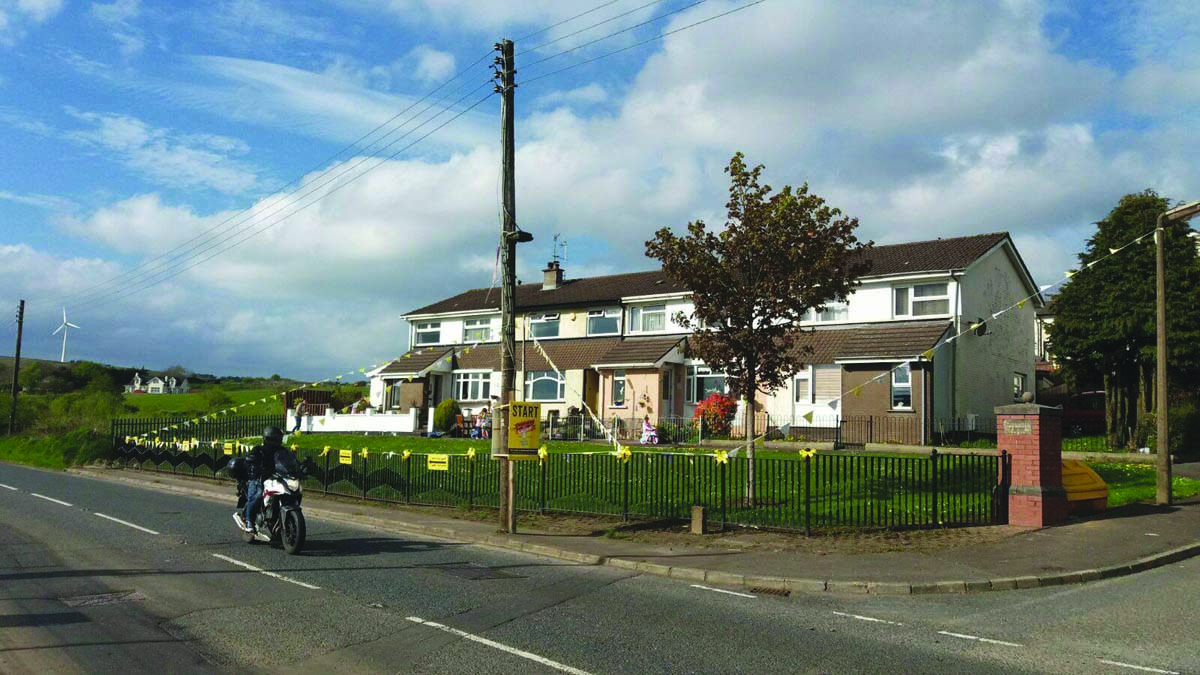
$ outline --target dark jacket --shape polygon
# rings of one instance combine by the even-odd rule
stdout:
[[[290,475],[296,472],[296,460],[289,449],[281,445],[264,443],[256,446],[245,456],[245,472],[248,480],[261,480],[276,472]]]

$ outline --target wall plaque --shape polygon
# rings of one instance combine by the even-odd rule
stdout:
[[[1032,420],[1026,419],[1003,419],[1003,428],[1006,435],[1031,435],[1033,432],[1033,427]]]

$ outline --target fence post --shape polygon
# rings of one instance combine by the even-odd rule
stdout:
[[[697,445],[703,445],[703,434],[704,418],[702,415],[699,419]]]
[[[323,477],[322,484],[323,490],[323,494],[328,495],[329,479],[329,453],[325,453],[325,464]]]
[[[939,453],[935,447],[930,453],[932,477],[932,506],[933,524],[936,525],[940,524],[941,520],[939,516],[938,489],[938,461]]]
[[[622,458],[623,474],[623,509],[622,514],[624,523],[629,521],[629,510],[630,472],[629,467],[631,458]]]
[[[475,474],[474,467],[476,463],[474,459],[469,459],[468,464],[468,510],[473,509],[474,487],[475,485],[474,474]]]
[[[540,472],[539,506],[539,514],[544,514],[546,510],[546,492],[547,466],[549,459],[548,456],[544,461],[539,458]]]
[[[367,464],[368,460],[366,451],[365,453],[364,451],[362,459],[362,498],[366,501],[368,492],[368,486],[367,482],[368,470]]]
[[[720,477],[720,486],[721,502],[720,506],[721,518],[721,531],[724,532],[727,519],[727,488],[728,482],[727,463],[723,463],[719,465]]]
[[[873,427],[874,415],[868,417],[868,426],[867,443],[874,443],[873,431]]]
[[[813,461],[813,457],[807,457],[803,460],[804,464],[804,530],[806,536],[811,536],[811,467]]]
[[[409,459],[404,462],[406,468],[405,485],[404,493],[405,499],[405,503],[410,503],[411,499],[411,479],[412,467],[414,460],[412,460],[412,455],[410,455]]]

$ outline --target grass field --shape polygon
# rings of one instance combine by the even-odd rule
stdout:
[[[137,411],[133,416],[144,417],[157,417],[175,414],[194,415],[206,414],[217,411],[209,409],[203,390],[195,393],[177,394],[125,394],[124,399],[127,404],[136,407]],[[225,408],[252,402],[281,393],[282,389],[248,389],[244,390],[227,390],[226,394],[234,401]],[[241,409],[247,414],[261,415],[270,412],[283,412],[282,403],[277,399]]]

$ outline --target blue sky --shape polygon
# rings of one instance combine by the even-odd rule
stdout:
[[[1150,187],[1178,201],[1200,199],[1197,115],[1200,105],[1199,10],[1194,2],[835,3],[770,0],[684,31],[679,29],[746,4],[748,0],[694,2],[633,0],[346,0],[317,3],[234,1],[171,3],[0,0],[0,307],[29,299],[24,354],[56,359],[62,306],[82,329],[71,338],[68,357],[158,369],[177,363],[200,372],[319,378],[377,363],[405,349],[404,312],[493,279],[498,228],[499,101],[489,94],[491,46],[500,36],[516,39],[517,63],[517,221],[538,238],[520,249],[518,277],[537,281],[558,233],[567,241],[567,277],[649,269],[643,244],[658,227],[722,221],[727,182],[722,170],[735,150],[764,165],[771,185],[804,184],[860,221],[860,237],[886,243],[1009,230],[1039,283],[1059,281],[1099,219],[1125,194]],[[7,323],[0,350],[10,354],[16,326]],[[552,72],[626,47],[631,49],[556,74]],[[348,151],[346,147],[390,119],[391,125]]]

